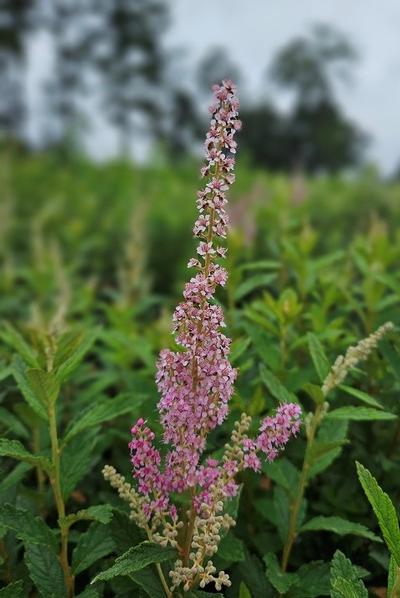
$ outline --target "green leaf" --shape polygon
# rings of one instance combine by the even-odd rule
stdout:
[[[218,549],[218,556],[227,562],[232,563],[246,560],[245,557],[243,542],[235,536],[230,532],[223,537],[220,542]]]
[[[339,456],[342,450],[342,446],[347,442],[346,438],[348,427],[348,422],[344,420],[328,420],[324,418],[320,427],[317,437],[318,446],[313,449],[314,453],[313,460],[309,472],[309,479],[320,473],[329,467],[334,460]]]
[[[393,557],[391,556],[389,565],[388,582],[387,594],[388,598],[399,598],[400,594],[400,567],[398,567]]]
[[[25,562],[30,573],[30,576],[41,595],[45,598],[67,598],[67,593],[63,571],[56,554],[44,546],[40,546],[32,544],[27,544],[25,552]]]
[[[289,591],[287,596],[291,598],[319,598],[330,594],[330,585],[329,564],[319,561],[314,561],[302,566],[295,572],[299,580]]]
[[[327,413],[326,418],[333,420],[366,421],[391,420],[397,419],[398,416],[392,413],[372,408],[367,407],[345,406],[346,407],[341,407]]]
[[[164,548],[157,544],[151,543],[146,541],[137,546],[131,548],[124,554],[116,559],[114,565],[96,576],[92,583],[99,581],[107,581],[119,575],[128,575],[145,568],[148,564],[159,563],[176,558],[176,549],[168,548]]]
[[[365,493],[374,511],[376,516],[385,541],[393,558],[396,562],[397,566],[400,566],[400,531],[396,511],[388,495],[381,489],[376,480],[364,466],[356,462],[358,477]]]
[[[77,544],[72,554],[72,570],[74,575],[78,575],[90,567],[95,562],[111,553],[115,550],[115,542],[111,536],[109,526],[96,522],[91,524],[88,530],[80,536]]]
[[[96,589],[91,587],[87,588],[82,592],[77,595],[76,594],[76,598],[99,598],[99,595]]]
[[[298,470],[290,461],[285,458],[281,458],[270,463],[265,461],[262,466],[262,471],[271,479],[281,486],[293,497],[296,493],[300,474]]]
[[[277,275],[274,273],[270,273],[264,274],[257,274],[250,277],[237,286],[235,291],[234,296],[235,301],[239,301],[247,295],[260,288],[268,287],[270,283],[276,279]]]
[[[234,341],[231,346],[230,359],[231,363],[235,363],[239,358],[246,350],[249,346],[252,340],[248,337],[245,338],[241,338]]]
[[[151,598],[166,598],[166,595],[162,585],[159,577],[157,573],[152,566],[147,566],[147,567],[138,571],[134,572],[129,575],[129,578],[142,588],[145,593]],[[185,598],[189,598],[190,594],[186,594]],[[129,595],[132,596],[132,593]]]
[[[274,553],[267,553],[264,557],[264,561],[266,564],[267,569],[266,570],[267,578],[273,586],[278,592],[283,593],[287,592],[299,579],[296,574],[292,573],[287,573],[282,571],[279,565],[277,557]]]
[[[383,409],[383,405],[379,401],[372,397],[368,394],[358,389],[344,385],[340,385],[338,388],[343,391],[350,395],[355,397],[366,404],[367,404],[378,409]]]
[[[61,383],[68,379],[76,368],[77,368],[93,345],[98,335],[98,330],[96,329],[88,333],[81,330],[72,330],[65,333],[61,338],[58,345],[54,360],[54,366],[56,370],[57,379]]]
[[[71,440],[76,435],[86,429],[93,427],[127,413],[132,412],[139,407],[145,398],[143,395],[134,397],[130,394],[125,393],[114,398],[107,398],[92,406],[73,421],[67,430],[63,443],[65,444]]]
[[[394,346],[392,342],[386,338],[380,340],[379,346],[380,350],[384,357],[389,363],[394,373],[398,380],[400,380],[400,355],[398,349]]]
[[[50,461],[47,457],[30,454],[21,443],[16,440],[0,439],[0,457],[9,457],[28,463],[32,465],[42,467],[46,471],[50,473],[52,469],[52,465]]]
[[[5,435],[10,431],[15,435],[21,437],[25,439],[29,439],[30,435],[27,429],[15,415],[3,407],[0,406],[0,421],[3,427],[6,430]]]
[[[55,375],[51,372],[44,371],[40,369],[28,369],[26,372],[26,377],[32,392],[41,404],[47,408],[55,403],[58,397],[60,391],[60,387]]]
[[[110,531],[113,540],[117,548],[119,554],[126,552],[134,545],[140,544],[145,539],[143,531],[133,522],[125,512],[114,510],[113,517],[111,522],[107,527]]]
[[[240,583],[239,592],[239,598],[252,598],[251,594],[249,590],[246,585],[242,582]]]
[[[57,539],[50,528],[45,524],[42,518],[36,517],[30,512],[26,510],[17,508],[10,504],[0,505],[0,525],[12,531],[18,539],[31,544],[37,544],[50,547],[56,552],[58,544]]]
[[[25,598],[26,594],[25,594],[22,580],[10,584],[0,590],[0,598]]]
[[[32,349],[19,332],[8,322],[4,322],[2,328],[0,332],[0,337],[3,341],[14,349],[18,354],[29,366],[34,367],[40,367],[36,356]]]
[[[332,516],[328,517],[322,516],[317,516],[304,524],[300,531],[304,532],[309,531],[327,531],[335,533],[339,535],[345,535],[349,534],[369,539],[380,543],[382,540],[362,524],[348,521],[337,516]]]
[[[262,364],[260,367],[260,375],[262,380],[265,384],[272,395],[281,402],[298,402],[297,398],[294,394],[287,390],[275,375]]]
[[[304,390],[312,399],[317,405],[320,404],[324,403],[325,399],[324,395],[320,386],[315,385],[313,384],[307,383],[302,386],[302,390]]]
[[[23,396],[26,401],[35,413],[45,421],[48,421],[48,415],[45,407],[38,399],[32,390],[26,376],[26,366],[19,356],[14,356],[11,366],[12,373]]]
[[[64,499],[67,499],[83,476],[87,474],[91,469],[94,457],[94,450],[98,437],[98,429],[94,428],[74,437],[64,449],[61,455],[61,486]]]
[[[30,470],[34,465],[22,462],[17,464],[10,473],[3,478],[0,484],[0,493],[6,492],[10,488],[18,484],[25,476],[26,472]]]
[[[359,578],[357,570],[341,551],[337,550],[334,555],[331,565],[331,598],[368,598],[368,593],[363,583]]]
[[[74,514],[70,514],[59,521],[61,526],[69,527],[78,521],[85,520],[90,520],[97,521],[104,524],[109,523],[112,517],[112,507],[109,505],[100,505],[96,506],[93,506],[83,510],[81,510]]]
[[[317,373],[321,382],[323,382],[327,376],[330,370],[330,365],[325,353],[322,345],[317,337],[312,333],[308,333],[307,337],[309,349],[314,366]]]

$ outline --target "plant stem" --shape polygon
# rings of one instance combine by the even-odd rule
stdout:
[[[61,547],[59,559],[63,570],[67,587],[68,597],[71,598],[74,594],[74,579],[69,566],[68,557],[68,543],[69,527],[63,524],[63,520],[65,517],[65,506],[61,488],[60,467],[60,450],[57,429],[55,406],[51,405],[48,410],[50,431],[53,471],[50,480],[54,495],[58,514],[58,522],[61,534]]]
[[[39,509],[44,516],[45,512],[44,503],[45,477],[45,473],[39,464],[36,468],[36,474],[37,486]],[[40,430],[38,425],[34,425],[33,430],[33,452],[37,455],[40,451]]]
[[[324,404],[318,404],[311,418],[307,432],[307,443],[301,472],[298,485],[297,492],[290,505],[290,514],[288,535],[283,549],[281,565],[282,570],[286,571],[291,553],[297,534],[297,524],[299,512],[304,496],[307,485],[309,475],[311,450],[314,442],[317,430],[323,416],[324,408]]]
[[[168,598],[173,598],[173,595],[169,588],[168,584],[167,583],[161,566],[160,563],[156,563],[155,565],[162,585],[164,590],[167,597]],[[145,528],[149,541],[151,542],[153,541],[153,537],[150,529],[147,524]]]

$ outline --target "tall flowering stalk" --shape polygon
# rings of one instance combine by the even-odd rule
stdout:
[[[164,546],[170,545],[176,548],[179,555],[167,584],[160,567],[159,572],[167,595],[171,596],[179,587],[185,591],[214,582],[218,591],[224,585],[230,585],[229,576],[223,571],[217,572],[210,558],[217,552],[222,530],[226,530],[236,522],[224,511],[224,504],[240,490],[235,476],[245,469],[260,470],[260,453],[272,461],[300,427],[300,408],[295,404],[282,404],[274,416],[264,419],[255,438],[248,437],[252,419],[244,413],[236,424],[221,459],[203,458],[208,434],[225,420],[237,373],[229,362],[230,340],[220,330],[225,326],[222,308],[212,302],[217,287],[226,284],[227,272],[217,261],[225,256],[226,249],[219,244],[227,232],[226,193],[233,182],[236,147],[234,136],[241,124],[237,117],[239,104],[232,81],[223,81],[221,86],[214,86],[214,104],[210,107],[211,123],[205,142],[206,164],[200,172],[207,182],[198,194],[197,205],[199,213],[193,229],[194,236],[198,238],[197,257],[190,260],[188,266],[197,272],[184,287],[184,300],[177,306],[173,318],[176,341],[183,349],[179,351],[162,350],[158,361],[156,381],[161,397],[158,407],[163,428],[163,441],[168,447],[164,458],[154,444],[154,434],[142,418],[132,427],[131,458],[136,488],[127,483],[111,466],[105,466],[104,475],[130,504],[132,518],[147,531],[148,537]],[[173,500],[174,493],[186,497],[186,507],[178,509]]]

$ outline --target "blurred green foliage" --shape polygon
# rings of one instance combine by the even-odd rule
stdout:
[[[68,514],[107,502],[117,508],[110,523],[108,510],[86,528],[79,520],[70,535],[70,554],[75,571],[77,595],[109,561],[109,554],[120,554],[141,539],[138,530],[127,521],[123,507],[101,478],[101,467],[109,462],[129,476],[129,426],[140,413],[158,430],[154,376],[158,350],[173,343],[170,331],[171,314],[188,274],[185,266],[195,247],[190,233],[195,213],[195,191],[199,185],[196,165],[137,167],[120,161],[99,165],[78,158],[62,163],[50,155],[2,157],[0,175],[0,315],[3,322],[0,339],[0,431],[4,439],[17,439],[34,455],[43,459],[51,454],[45,426],[30,394],[32,379],[26,368],[43,368],[54,343],[57,349],[52,364],[59,394],[57,419],[63,453],[62,462],[63,490]],[[241,166],[231,198],[231,229],[228,260],[229,284],[219,297],[225,308],[229,335],[233,338],[232,361],[240,372],[228,423],[212,435],[210,451],[223,446],[233,421],[243,409],[258,419],[282,401],[296,397],[306,414],[318,400],[321,368],[388,319],[400,325],[400,185],[382,183],[372,170],[356,178],[334,177],[309,179],[266,174]],[[234,538],[226,541],[217,558],[234,580],[227,596],[329,596],[329,563],[338,549],[357,565],[356,573],[367,587],[386,585],[388,554],[372,532],[378,529],[357,480],[354,461],[364,462],[391,496],[399,497],[400,437],[399,415],[400,359],[397,330],[330,398],[332,410],[353,405],[338,418],[328,416],[319,429],[316,441],[326,449],[315,456],[298,524],[298,536],[290,556],[288,574],[278,570],[305,445],[303,434],[291,444],[284,458],[264,467],[262,477],[246,473]],[[50,488],[40,473],[41,464],[12,445],[14,458],[22,458],[22,465],[8,458],[1,459],[0,501],[33,515],[41,514],[51,526],[56,519]],[[0,518],[3,584],[23,582],[23,596],[35,595],[26,568],[37,570],[41,555],[31,545],[23,559],[18,543],[25,540],[10,527],[8,510]],[[139,575],[132,580],[119,578],[86,594],[125,597],[143,587]],[[85,546],[100,547],[94,559],[87,562]],[[31,579],[42,594],[51,591],[33,574]]]

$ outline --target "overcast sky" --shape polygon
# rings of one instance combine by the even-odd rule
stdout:
[[[185,58],[188,67],[187,72],[210,46],[222,45],[228,48],[232,57],[240,66],[245,76],[246,87],[255,94],[260,92],[262,79],[266,66],[277,49],[295,35],[305,32],[310,25],[316,22],[324,22],[335,26],[347,34],[361,54],[361,60],[356,69],[354,84],[348,89],[340,89],[340,98],[348,114],[373,135],[374,140],[368,154],[388,172],[400,163],[400,0],[200,0],[170,0],[173,19],[168,37],[170,44],[186,47]]]
[[[172,14],[171,25],[166,41],[170,48],[180,47],[184,74],[189,79],[193,77],[198,60],[213,46],[225,46],[232,58],[241,68],[244,74],[246,94],[259,95],[265,85],[264,72],[277,49],[298,34],[305,33],[311,24],[318,22],[331,24],[347,34],[360,53],[362,59],[356,68],[353,85],[349,88],[341,87],[338,94],[346,112],[368,132],[372,134],[373,140],[367,154],[389,174],[400,162],[400,0],[295,0],[167,0]],[[29,52],[30,65],[28,83],[29,100],[38,114],[43,108],[39,85],[52,70],[48,39],[42,34],[35,39]],[[115,152],[115,134],[99,117],[95,109],[90,112],[94,123],[88,146],[94,156],[107,157]]]

